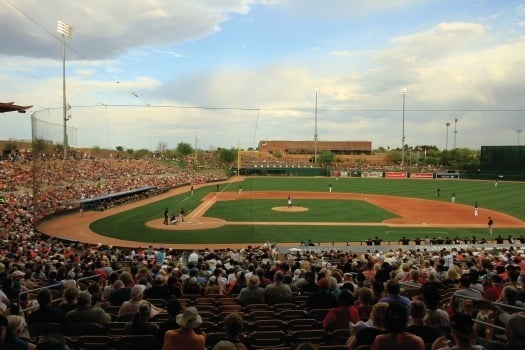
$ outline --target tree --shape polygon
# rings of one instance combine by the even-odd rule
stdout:
[[[176,151],[177,151],[180,155],[187,156],[193,153],[195,151],[189,143],[181,142],[177,145]]]
[[[220,149],[219,152],[219,158],[222,162],[227,164],[233,162],[235,158],[235,154],[236,150],[234,149]]]
[[[45,153],[46,150],[48,149],[49,143],[45,140],[41,138],[36,138],[38,139],[34,139],[32,143],[32,150],[34,154]]]
[[[18,150],[18,146],[17,142],[10,140],[6,142],[5,143],[3,147],[4,151],[10,152],[14,152]]]
[[[319,159],[319,161],[323,164],[330,164],[334,162],[336,158],[336,155],[333,153],[329,151],[324,151],[320,154]]]
[[[124,150],[123,146],[118,146],[117,145],[116,150],[120,152],[124,151]]]
[[[133,153],[134,157],[139,158],[144,158],[148,157],[150,153],[149,150],[145,149],[139,149]]]

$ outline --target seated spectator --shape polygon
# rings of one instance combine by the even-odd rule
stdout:
[[[126,315],[135,315],[139,308],[142,303],[143,305],[143,293],[146,287],[142,285],[136,285],[131,288],[131,295],[130,300],[124,301],[120,307],[118,314],[119,318]]]
[[[398,281],[396,280],[391,280],[387,282],[387,284],[386,289],[388,294],[387,295],[387,296],[379,300],[379,302],[385,302],[389,304],[397,303],[401,303],[403,305],[408,309],[408,308],[410,304],[410,299],[401,295],[400,294],[400,286]]]
[[[131,287],[127,287],[125,286],[125,282],[120,279],[115,282],[113,286],[113,290],[110,294],[108,300],[111,306],[121,306],[123,302],[129,300],[131,296]]]
[[[37,297],[38,305],[39,305],[38,309],[31,312],[28,317],[27,321],[29,325],[36,323],[58,323],[63,324],[65,317],[65,312],[61,309],[57,307],[51,307],[51,294],[48,289],[44,289],[39,292]]]
[[[247,282],[246,280],[244,271],[237,271],[235,275],[237,277],[229,284],[228,289],[228,294],[231,295],[235,295],[239,294],[241,290],[247,286]]]
[[[483,298],[494,302],[498,300],[503,290],[503,279],[499,276],[501,275],[493,275],[491,278],[491,285],[485,288],[484,292],[483,293]]]
[[[407,332],[414,334],[420,337],[426,344],[434,342],[441,334],[434,328],[427,325],[424,320],[427,311],[425,305],[421,300],[415,300],[411,302],[409,309],[409,313],[411,318],[411,325],[407,328]]]
[[[176,319],[177,315],[181,312],[182,308],[179,300],[175,298],[171,298],[167,303],[166,310],[168,314],[168,318],[166,321],[159,324],[159,339],[162,341],[167,330],[174,329],[178,329],[179,325],[177,324]]]
[[[149,334],[157,336],[159,331],[159,327],[155,323],[149,322],[151,315],[151,307],[149,303],[144,303],[139,306],[138,311],[134,315],[132,320],[126,323],[125,330],[125,334]]]
[[[479,291],[470,287],[470,277],[467,275],[460,277],[460,289],[456,290],[453,295],[451,299],[451,306],[455,313],[459,313],[463,312],[462,306],[462,302],[465,298],[461,297],[466,297],[469,299],[480,300],[484,298]]]
[[[317,291],[319,290],[318,285],[315,281],[315,273],[311,271],[307,271],[306,273],[305,271],[305,282],[299,287],[301,294],[318,292]]]
[[[476,341],[476,333],[474,329],[474,322],[471,316],[461,313],[455,313],[450,320],[451,324],[451,335],[453,342],[451,345],[446,337],[438,338],[434,343],[432,348],[444,350],[469,349],[474,350],[486,350],[482,345],[474,345]],[[440,344],[446,345],[442,347]]]
[[[505,334],[508,342],[504,342],[499,340],[486,340],[482,338],[478,338],[477,343],[483,346],[488,350],[500,350],[525,349],[525,315],[522,313],[516,313],[511,315],[506,315],[505,324]]]
[[[59,304],[59,308],[63,310],[65,314],[66,313],[77,308],[77,298],[80,292],[80,290],[75,286],[65,289],[63,296],[63,301]]]
[[[212,294],[217,295],[225,295],[226,292],[224,286],[218,283],[217,277],[213,275],[214,276],[210,276],[205,286],[204,295],[208,295]]]
[[[180,328],[173,330],[169,330],[165,333],[162,350],[188,349],[197,350],[205,350],[205,336],[201,334],[197,334],[194,329],[199,327],[202,323],[202,319],[195,307],[186,307],[183,312],[176,317],[176,321]]]
[[[357,293],[358,297],[358,301],[356,307],[358,311],[360,318],[363,319],[363,318],[368,319],[371,313],[373,304],[373,292],[370,288],[365,287],[358,289]]]
[[[88,291],[83,291],[78,295],[77,300],[77,308],[73,310],[68,312],[65,317],[65,323],[69,324],[74,323],[97,323],[103,325],[111,321],[111,316],[107,313],[101,308],[96,306],[92,306],[91,301],[91,295]]]
[[[0,315],[0,349],[8,349],[8,347],[6,343],[6,335],[8,324],[8,319],[4,316],[1,313]]]
[[[265,302],[271,305],[278,303],[284,303],[292,301],[292,293],[291,289],[289,285],[283,282],[284,276],[282,271],[277,271],[274,276],[274,280],[272,284],[266,286],[265,291]]]
[[[329,283],[327,278],[321,278],[318,282],[318,286],[319,290],[309,295],[305,305],[307,309],[326,309],[335,308],[337,305],[337,300],[335,296],[329,292]]]
[[[144,299],[158,299],[169,300],[172,296],[171,292],[168,286],[164,284],[164,277],[162,274],[158,274],[153,281],[152,286],[144,291]]]
[[[243,328],[243,319],[240,313],[233,312],[227,315],[224,320],[224,329],[227,334],[226,339],[220,341],[214,345],[213,350],[237,349],[238,350],[247,350],[246,346],[241,342],[240,338]]]
[[[373,306],[369,322],[357,325],[355,325],[360,327],[356,330],[356,334],[350,337],[347,342],[348,348],[352,350],[362,345],[371,345],[376,337],[381,334],[386,334],[387,332],[384,327],[384,317],[387,309],[389,305],[386,303],[377,303]]]
[[[239,305],[246,306],[252,304],[260,304],[264,303],[265,292],[264,288],[260,287],[260,281],[258,275],[252,275],[248,280],[248,285],[240,291],[238,298]]]
[[[427,309],[427,314],[425,318],[425,321],[428,326],[432,327],[438,331],[450,328],[450,321],[448,313],[444,310],[438,307],[440,303],[441,297],[440,290],[430,286],[421,288],[423,300]]]
[[[394,302],[387,308],[384,321],[385,327],[389,334],[378,335],[372,345],[371,350],[395,349],[414,350],[425,350],[425,345],[423,340],[419,337],[406,331],[407,324],[409,317],[408,308],[402,303]]]
[[[8,323],[7,326],[6,337],[5,335],[7,348],[8,349],[10,348],[18,350],[36,350],[36,344],[32,343],[30,339],[31,338],[28,329],[24,316],[14,315],[8,315],[7,318]]]
[[[500,297],[498,300],[498,302],[509,305],[514,306],[520,307],[524,307],[524,303],[521,301],[517,300],[518,296],[518,291],[515,287],[511,285],[504,286]]]
[[[201,285],[198,281],[196,277],[191,277],[187,279],[185,284],[183,288],[183,295],[201,295],[203,290]]]
[[[349,322],[356,323],[360,320],[359,314],[357,308],[353,306],[355,300],[353,295],[350,291],[346,290],[342,290],[339,294],[337,298],[337,308],[331,308],[323,320],[323,329],[328,332],[331,332],[337,329],[348,329]]]

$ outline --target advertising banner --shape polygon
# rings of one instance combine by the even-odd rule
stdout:
[[[385,174],[385,178],[386,178],[395,179],[393,178],[401,179],[405,179],[408,177],[408,173],[406,172],[386,172]]]
[[[439,179],[459,179],[460,177],[460,173],[436,173],[436,178]]]
[[[410,178],[415,179],[433,179],[433,173],[411,173],[410,176]]]

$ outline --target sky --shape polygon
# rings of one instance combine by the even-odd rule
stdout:
[[[525,143],[525,97],[525,1],[460,0],[91,0],[0,0],[0,101],[34,106],[25,114],[13,113],[0,114],[0,139],[30,140],[32,136],[31,115],[39,120],[36,134],[63,143],[63,42],[65,46],[65,74],[69,144],[82,147],[141,149],[175,148],[181,141],[203,150],[235,147],[256,148],[260,140],[314,140],[315,134],[320,141],[371,141],[373,148],[401,148],[403,134],[407,146],[432,145],[440,149],[463,148],[478,149],[483,145],[516,145]],[[64,38],[56,31],[59,19],[74,28],[72,38]]]

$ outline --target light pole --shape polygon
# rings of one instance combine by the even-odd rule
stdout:
[[[314,167],[317,163],[317,144],[318,140],[317,125],[317,117],[318,91],[315,91],[315,121],[314,140]]]
[[[66,91],[65,65],[66,59],[66,51],[65,38],[71,38],[73,29],[71,26],[61,21],[57,21],[57,32],[62,34],[62,42],[63,60],[62,64],[63,82],[63,141],[63,145],[64,159],[67,159],[68,140],[67,137],[67,121],[68,119],[67,114]]]
[[[457,130],[457,126],[458,118],[455,118],[454,121],[454,149],[456,149],[456,144]]]
[[[405,97],[408,90],[407,88],[402,88],[401,87],[400,92],[403,96],[402,103],[402,148],[402,154],[401,167],[405,166],[404,165],[405,142]]]
[[[522,132],[521,128],[520,130],[519,128],[517,131],[516,129],[517,137],[517,144],[519,147],[520,143],[520,135]]]
[[[446,125],[446,149],[448,152],[448,142],[449,128],[451,124],[449,123],[451,122],[447,122]]]

